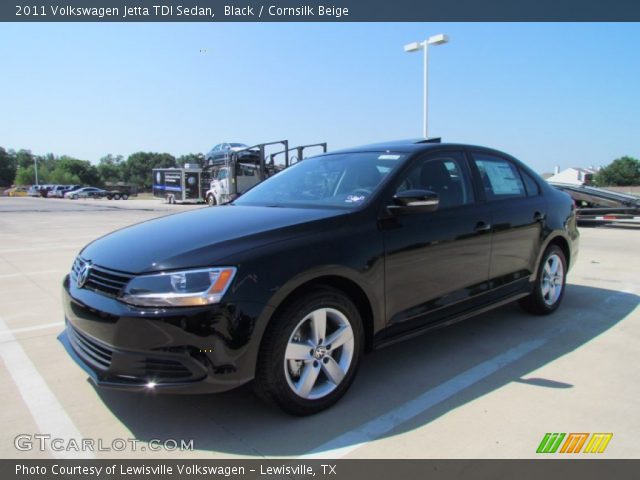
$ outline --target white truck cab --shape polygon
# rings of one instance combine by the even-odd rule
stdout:
[[[225,165],[213,169],[212,174],[212,179],[210,183],[210,187],[205,196],[207,203],[211,206],[219,205],[232,200],[231,192],[235,189],[232,189],[230,184],[237,180],[237,194],[241,194],[263,180],[259,174],[259,165],[238,163],[236,166],[236,173],[235,178],[231,171],[231,166]]]

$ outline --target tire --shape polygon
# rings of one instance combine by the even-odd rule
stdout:
[[[72,198],[74,200],[78,200],[79,196],[78,198],[78,195],[73,195]]]
[[[265,401],[276,405],[289,414],[300,416],[315,414],[332,406],[345,394],[355,377],[363,350],[364,334],[361,317],[353,302],[340,291],[327,287],[321,287],[304,295],[289,304],[273,318],[262,339],[253,386],[257,395]],[[326,327],[322,334],[323,317]],[[314,333],[317,325],[320,333]],[[325,335],[329,338],[318,338]]]
[[[122,194],[121,199],[124,200],[128,200],[129,197],[128,194]]]
[[[114,194],[113,197],[114,200],[120,200],[121,198],[120,194]]]
[[[527,311],[539,315],[547,315],[553,313],[559,306],[564,296],[566,282],[567,268],[565,255],[561,248],[555,245],[551,245],[545,252],[539,265],[534,288],[531,294],[519,301],[520,306]]]
[[[216,200],[214,195],[211,194],[207,196],[207,204],[211,207],[216,206]]]

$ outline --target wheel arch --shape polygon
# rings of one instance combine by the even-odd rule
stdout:
[[[537,270],[544,255],[550,246],[555,245],[559,247],[564,252],[567,269],[571,265],[572,257],[570,242],[561,232],[557,232],[557,233],[548,237],[545,241],[540,249],[533,272],[531,277],[531,281],[535,281],[537,277]]]
[[[307,292],[312,291],[320,287],[327,287],[335,289],[345,294],[354,304],[358,310],[362,319],[365,336],[365,341],[364,350],[368,352],[372,349],[375,326],[376,316],[373,303],[364,288],[354,280],[339,274],[325,274],[308,279],[297,284],[288,290],[280,299],[269,318],[265,330],[269,325],[279,312],[286,308],[289,304]]]

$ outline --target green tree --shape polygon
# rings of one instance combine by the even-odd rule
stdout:
[[[14,183],[17,185],[27,185],[35,183],[35,169],[33,164],[25,168],[19,167],[17,171]],[[38,167],[38,184],[46,184],[50,183],[50,172],[49,168],[46,163],[41,165],[39,162]]]
[[[38,183],[43,184],[50,183],[49,174],[54,169],[57,159],[53,154],[49,154],[42,156],[36,156],[29,150],[22,149],[14,153],[17,169],[14,183],[23,185],[36,183],[35,166],[37,162]]]
[[[51,173],[51,182],[60,183],[78,183],[82,184],[95,185],[100,183],[100,177],[97,168],[88,161],[77,159],[64,155],[55,162],[54,167]],[[66,179],[65,181],[57,182],[53,178]]]
[[[10,151],[6,151],[4,148],[0,147],[0,186],[10,186],[14,181],[16,175],[17,169],[17,161],[14,152]]]
[[[599,186],[621,186],[640,185],[640,160],[629,156],[625,156],[615,160],[610,164],[599,171],[595,176],[594,183]]]
[[[124,161],[121,155],[116,156],[109,154],[101,158],[97,167],[101,182],[104,184],[109,183],[115,183],[123,180],[124,168]]]
[[[176,166],[176,158],[167,153],[137,152],[128,157],[123,170],[123,180],[129,183],[136,185],[141,188],[150,189],[152,185],[152,168],[168,168]]]
[[[50,174],[48,178],[48,183],[54,184],[67,185],[76,185],[85,183],[87,182],[83,182],[79,176],[68,171],[63,168],[56,167]]]
[[[27,168],[34,165],[34,160],[35,156],[28,150],[20,149],[15,155],[16,160],[17,164],[17,168],[21,169],[22,168]]]

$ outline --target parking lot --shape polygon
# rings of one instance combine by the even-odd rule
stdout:
[[[569,277],[564,303],[554,315],[539,318],[524,313],[514,304],[433,333],[398,344],[366,356],[352,389],[336,407],[310,418],[292,418],[260,402],[247,387],[219,395],[189,396],[157,396],[95,389],[57,340],[64,321],[60,298],[61,281],[81,247],[98,236],[134,223],[188,209],[209,207],[168,205],[152,200],[61,200],[34,198],[0,198],[0,394],[3,404],[0,414],[0,456],[6,458],[60,457],[135,458],[168,458],[167,450],[151,451],[148,447],[150,440],[193,440],[194,450],[178,454],[201,458],[254,457],[413,458],[532,458],[545,432],[613,432],[613,437],[602,458],[640,458],[640,370],[639,353],[640,227],[582,228],[579,258]],[[42,433],[58,438],[90,438],[112,447],[114,439],[135,439],[141,442],[135,450],[83,452],[16,450],[14,442],[16,435]]]

